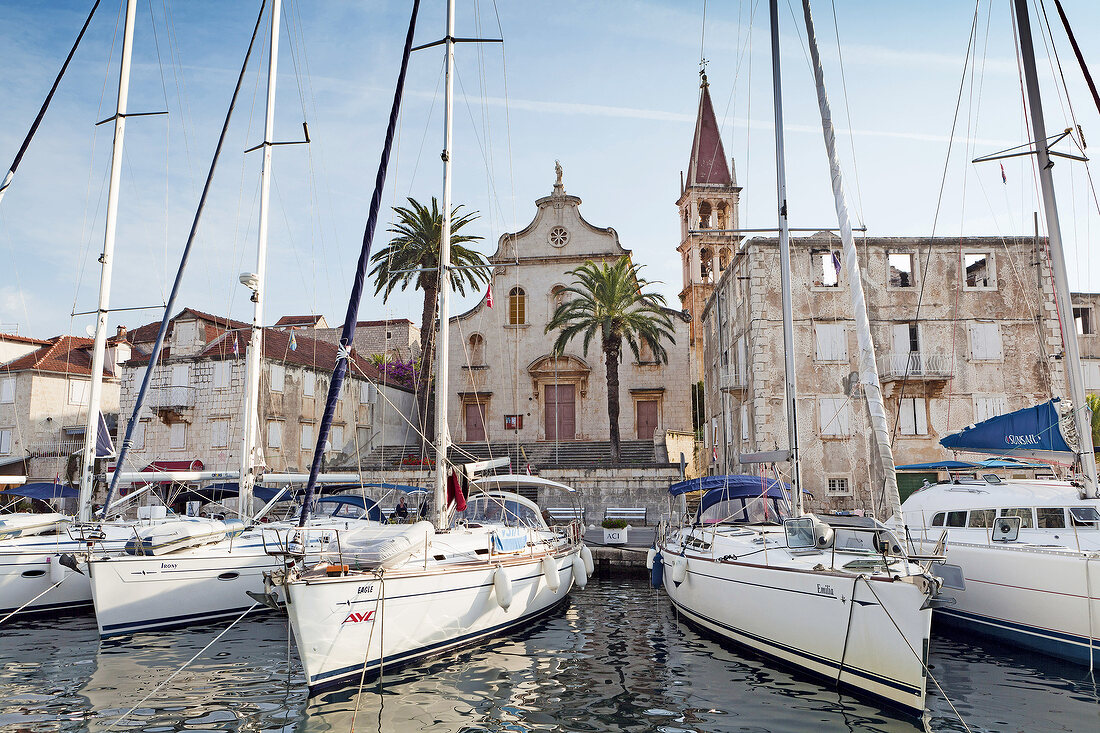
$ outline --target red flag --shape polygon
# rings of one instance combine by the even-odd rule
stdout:
[[[489,308],[493,308],[493,297],[492,292],[491,283],[488,283],[485,299],[486,306]]]
[[[1003,184],[1007,184],[1007,178],[1003,164],[1001,162],[1000,167]]]
[[[454,503],[456,511],[464,511],[466,508],[466,502],[458,475],[456,471],[452,470],[448,476],[447,485],[447,505]]]

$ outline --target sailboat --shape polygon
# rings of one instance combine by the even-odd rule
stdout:
[[[671,496],[703,491],[697,512],[659,538],[653,558],[654,585],[663,585],[675,608],[693,623],[763,655],[912,712],[924,712],[932,600],[940,583],[911,558],[897,535],[881,522],[869,517],[819,517],[803,511],[797,423],[797,387],[794,366],[793,313],[785,173],[777,0],[770,3],[785,369],[788,451],[741,456],[741,463],[791,462],[791,484],[759,476],[710,476],[671,485]],[[804,3],[809,44],[813,61],[839,219],[861,347],[861,376],[878,442],[887,452],[880,457],[889,478],[893,460],[880,436],[885,432],[885,418],[850,224],[846,214],[823,79],[808,3]]]
[[[549,528],[535,503],[516,492],[524,487],[573,493],[572,487],[535,476],[489,473],[506,465],[508,458],[458,467],[448,473],[447,385],[449,268],[451,220],[451,136],[453,100],[454,2],[447,6],[443,203],[440,263],[439,346],[437,350],[436,477],[433,505],[435,522],[418,521],[410,525],[368,526],[334,534],[319,565],[300,562],[273,579],[282,586],[289,618],[310,691],[361,680],[402,664],[522,626],[563,603],[574,583],[583,588],[591,569],[591,553],[582,545],[580,522]],[[346,351],[352,340],[414,33],[418,3],[414,3],[390,120],[354,284],[340,341]],[[335,367],[306,492],[308,506],[347,360],[340,357]],[[299,524],[305,525],[306,507]]]
[[[91,524],[95,460],[104,454],[97,446],[106,430],[100,413],[116,230],[136,11],[136,0],[128,0],[126,7],[113,140],[101,266],[84,448],[81,452],[81,470],[77,517],[53,515],[42,521],[42,515],[5,515],[4,524],[7,528],[0,527],[0,621],[18,613],[52,612],[89,606],[92,600],[90,584],[78,565],[75,554],[92,548],[104,554],[120,553],[138,526],[160,524],[158,519]],[[60,73],[0,190],[0,196],[10,184],[19,161],[42,117],[60,79]],[[81,38],[95,11],[94,6],[76,42]],[[64,66],[69,63],[76,48],[75,44]]]
[[[1061,324],[1070,406],[1056,400],[988,419],[940,441],[949,450],[1034,458],[1071,464],[1081,472],[1071,480],[1006,480],[990,472],[977,479],[956,479],[919,489],[902,504],[902,517],[916,547],[944,552],[946,560],[931,567],[943,581],[943,596],[952,603],[936,609],[939,620],[1094,669],[1100,664],[1100,495],[1080,358],[1052,176],[1051,162],[1038,81],[1027,0],[1015,0],[1014,8],[1048,234],[1058,317]]]
[[[240,471],[236,472],[196,472],[190,479],[237,479],[239,518],[188,520],[134,530],[123,553],[88,552],[87,563],[99,632],[105,637],[209,622],[255,610],[267,610],[267,605],[249,601],[248,593],[265,593],[264,574],[283,568],[283,558],[268,552],[273,547],[285,548],[293,522],[260,523],[279,501],[292,498],[290,486],[306,477],[293,474],[264,474],[259,458],[258,415],[261,356],[266,351],[263,325],[267,236],[270,200],[275,97],[280,28],[281,0],[270,0],[269,47],[267,93],[261,177],[259,225],[255,272],[242,274],[240,281],[252,291],[253,317],[248,337]],[[329,529],[348,529],[361,522],[377,524],[384,519],[377,503],[363,495],[327,497],[318,502],[319,507],[309,527],[324,530],[310,536],[301,550],[315,561]],[[137,422],[143,399],[163,344],[169,319],[194,236],[193,227],[135,405],[129,429]],[[233,98],[235,103],[265,10],[262,6]],[[253,498],[259,483],[275,484],[264,493],[266,503],[260,511],[253,512]],[[359,475],[326,475],[324,482],[362,485]],[[203,196],[204,201],[233,108],[231,103]],[[128,428],[118,463],[122,464],[132,436]],[[122,474],[112,475],[112,490]],[[282,599],[278,598],[268,604],[278,606]],[[168,471],[169,478],[183,478]]]

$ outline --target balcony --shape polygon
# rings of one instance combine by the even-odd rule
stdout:
[[[905,380],[926,381],[946,380],[952,378],[954,370],[951,356],[947,354],[931,354],[918,352],[886,354],[880,357],[880,377],[884,382]]]
[[[185,408],[194,408],[197,389],[192,387],[178,386],[155,386],[150,388],[146,401],[147,406],[153,410],[169,409],[174,410]]]
[[[747,388],[747,380],[743,369],[731,368],[719,373],[719,389],[724,392],[742,391]]]
[[[70,455],[84,449],[84,440],[82,435],[77,439],[36,441],[30,444],[27,449],[31,458],[46,457],[62,457]]]

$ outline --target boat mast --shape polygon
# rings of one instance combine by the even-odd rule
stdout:
[[[1084,494],[1087,498],[1100,498],[1091,429],[1091,413],[1086,402],[1079,347],[1074,319],[1058,213],[1051,171],[1053,164],[1049,153],[1035,60],[1028,6],[1026,0],[1015,0],[1014,7],[1018,27],[1028,102],[1036,148],[1037,160],[1051,255],[1051,262],[1055,283],[1056,303],[1062,330],[1065,353],[1065,371],[1078,439],[1078,456],[1085,479]]]
[[[771,43],[776,152],[777,200],[779,227],[779,240],[784,353],[785,400],[791,467],[791,478],[793,510],[794,516],[802,516],[803,510],[797,424],[797,387],[794,358],[795,349],[793,333],[793,305],[791,279],[789,229],[787,205],[780,58],[778,4],[777,0],[770,0]]]
[[[887,419],[877,367],[858,258],[846,205],[842,176],[829,103],[824,83],[823,71],[809,4],[809,0],[803,0],[807,37],[814,73],[825,144],[829,160],[835,205],[843,248],[845,270],[848,276],[860,355],[860,380],[866,400],[879,459],[883,469],[886,519],[900,513],[900,499]]]
[[[445,529],[447,514],[445,503],[446,461],[449,438],[447,417],[449,326],[450,255],[451,239],[451,160],[453,105],[454,27],[455,12],[453,0],[448,0],[446,30],[444,147],[441,155],[443,164],[442,222],[440,240],[439,273],[439,331],[435,348],[437,369],[435,395],[436,425],[436,468],[434,502],[436,509],[436,524],[439,529]]]
[[[241,465],[239,485],[238,514],[242,519],[250,518],[256,466],[255,455],[258,442],[258,430],[259,390],[263,336],[264,293],[271,179],[272,150],[274,139],[274,117],[281,0],[272,0],[264,139],[261,145],[263,153],[261,176],[260,205],[256,267],[254,273],[241,274],[241,281],[252,290],[253,316],[246,361],[245,400],[242,433]]]
[[[100,289],[97,310],[89,395],[79,496],[78,522],[90,521],[94,484],[94,465],[100,425],[100,410],[102,399],[102,386],[114,249],[117,227],[117,215],[133,41],[137,0],[127,0],[116,110],[103,250],[99,258],[101,265]]]

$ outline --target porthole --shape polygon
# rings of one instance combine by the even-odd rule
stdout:
[[[40,577],[46,574],[46,571],[41,569],[34,569],[22,572],[22,577],[27,578],[35,578]]]
[[[219,575],[217,579],[224,581],[229,581],[237,579],[241,573],[234,571],[228,571],[230,572],[225,572]]]

